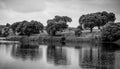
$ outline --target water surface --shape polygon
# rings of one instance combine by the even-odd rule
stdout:
[[[0,69],[119,69],[120,67],[120,46],[115,44],[86,44],[88,43],[82,44],[75,44],[67,45],[52,44],[22,44],[4,43],[0,43]]]

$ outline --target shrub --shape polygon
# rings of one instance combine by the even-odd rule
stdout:
[[[103,27],[102,31],[101,29],[102,32],[101,37],[103,41],[109,41],[110,42],[115,41],[119,39],[120,39],[120,24],[114,23],[108,23],[110,24],[106,24],[105,27]]]

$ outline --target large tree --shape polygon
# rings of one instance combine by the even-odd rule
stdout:
[[[55,36],[57,31],[61,31],[67,28],[68,27],[67,22],[71,22],[73,20],[69,17],[65,16],[55,16],[54,18],[47,21],[47,25],[46,30],[49,35]]]
[[[30,22],[26,21],[18,22],[16,25],[16,23],[12,25],[14,27],[12,27],[15,32],[19,33],[19,35],[28,35],[29,36],[33,34],[37,34],[40,33],[41,29],[42,31],[44,27],[43,24],[37,21],[33,21],[33,20]]]
[[[79,18],[79,22],[80,26],[84,26],[83,25],[85,26],[83,27],[90,28],[90,29],[92,33],[92,28],[94,28],[96,26],[100,29],[101,26],[103,26],[110,21],[114,22],[116,18],[115,19],[115,14],[111,12],[109,13],[105,11],[101,12],[98,12],[89,14],[83,15]]]
[[[96,16],[95,18],[95,15],[91,14],[86,14],[88,15],[82,15],[79,20],[80,25],[84,25],[84,28],[90,28],[90,32],[92,32],[92,30],[95,26],[96,25],[95,20]]]

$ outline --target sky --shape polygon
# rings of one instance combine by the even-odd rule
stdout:
[[[40,21],[44,25],[48,24],[46,23],[48,19],[50,19],[54,18],[55,15],[66,16],[70,17],[72,18],[72,22],[70,23],[69,24],[70,27],[77,27],[79,24],[78,19],[79,19],[81,15],[91,13],[100,12],[104,11],[111,12],[115,13],[116,17],[116,22],[120,22],[120,0],[0,0],[0,24],[6,25],[4,24],[9,23],[11,24],[15,22],[20,21],[26,20],[28,21],[35,20]]]

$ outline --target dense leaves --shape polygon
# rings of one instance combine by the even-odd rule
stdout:
[[[90,28],[90,29],[92,33],[92,29],[96,26],[98,26],[99,30],[101,25],[102,26],[103,26],[110,21],[113,22],[114,22],[116,18],[115,19],[115,14],[110,12],[111,13],[109,13],[105,11],[101,12],[98,12],[89,14],[83,15],[79,18],[79,22],[81,26],[84,25],[84,28]]]
[[[44,27],[43,24],[37,21],[33,21],[33,19],[31,22],[25,21],[19,22],[15,22],[17,23],[12,24],[11,29],[12,27],[13,31],[19,33],[19,35],[28,35],[29,36],[33,34],[37,34],[42,30],[43,30]]]
[[[49,35],[55,36],[57,31],[61,31],[67,28],[68,27],[67,22],[71,22],[72,20],[72,19],[66,16],[54,16],[56,17],[47,21],[47,25],[46,30]]]
[[[8,22],[6,25],[6,27],[10,27],[11,26]]]
[[[9,35],[9,27],[4,27],[6,28],[3,28],[2,36],[6,37],[7,36]]]
[[[15,35],[16,29],[21,22],[16,22],[12,24],[11,27]]]
[[[75,36],[79,37],[80,35],[81,37],[82,31],[81,29],[80,29],[76,29],[75,32]]]
[[[102,37],[101,35],[103,41],[111,41],[109,42],[115,41],[119,39],[120,39],[120,24],[118,23],[110,23],[106,25],[105,26],[102,30],[102,35],[101,33]]]

